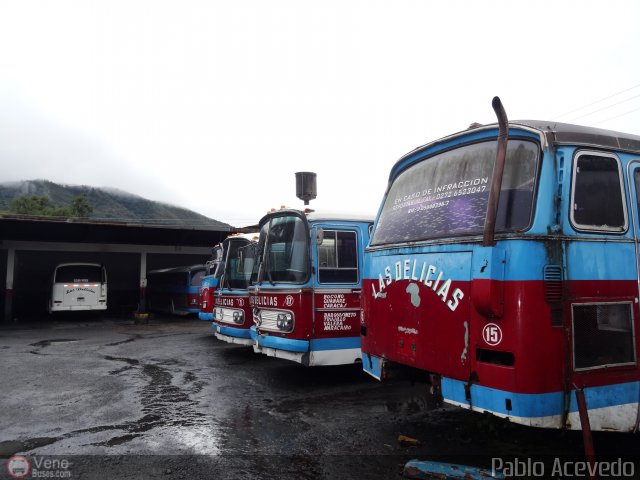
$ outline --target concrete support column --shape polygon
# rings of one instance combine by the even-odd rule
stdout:
[[[13,292],[14,280],[15,258],[15,249],[10,247],[7,251],[7,266],[5,286],[4,318],[4,322],[10,322],[13,315]]]
[[[139,291],[139,300],[138,313],[146,313],[146,289],[147,281],[146,277],[147,263],[147,252],[141,252],[140,257],[140,268]]]

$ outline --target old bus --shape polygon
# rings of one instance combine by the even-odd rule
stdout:
[[[152,311],[168,313],[175,315],[182,315],[197,314],[200,309],[200,301],[199,288],[207,268],[202,264],[154,270],[147,273],[147,297],[148,309]]]
[[[580,429],[583,410],[594,430],[631,431],[639,429],[640,371],[638,364],[639,333],[640,137],[601,129],[543,121],[507,121],[503,113],[500,123],[470,129],[435,141],[410,152],[394,164],[368,249],[363,285],[362,350],[364,369],[379,379],[396,363],[431,373],[432,387],[446,402],[476,411],[488,412],[522,424],[541,427]],[[503,112],[500,103],[494,99],[496,112]]]
[[[260,233],[257,258],[250,289],[255,325],[252,329],[255,351],[271,356],[292,360],[308,366],[348,364],[360,361],[360,341],[359,328],[361,281],[360,270],[372,220],[365,217],[309,212],[282,208],[263,217],[259,223]]]
[[[220,276],[222,272],[221,265],[222,257],[223,253],[222,248],[222,244],[213,247],[212,252],[212,258],[205,265],[205,274],[202,278],[201,285],[199,289],[200,301],[200,309],[198,313],[198,319],[206,321],[213,321],[214,315],[214,305],[215,301],[214,296],[219,283]]]
[[[255,256],[255,248],[258,238],[257,234],[237,234],[226,238],[223,243],[224,257],[221,267],[222,272],[219,287],[216,292],[215,298],[214,321],[212,327],[217,338],[226,342],[244,345],[252,345],[249,328],[252,324],[252,313],[250,305],[248,288]]]
[[[107,310],[107,278],[105,266],[95,263],[65,263],[59,265],[55,268],[52,276],[51,293],[48,309],[50,313],[62,311],[76,311]]]

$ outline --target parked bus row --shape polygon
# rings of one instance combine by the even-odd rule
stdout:
[[[257,234],[237,234],[224,239],[223,246],[224,255],[221,265],[222,274],[215,298],[214,314],[212,327],[217,338],[232,343],[248,345],[252,342],[249,335],[249,328],[252,324],[253,316],[249,301],[248,288],[256,252]]]
[[[144,298],[145,308],[151,311],[182,315],[196,314],[203,320],[213,320],[213,297],[220,273],[218,269],[222,255],[222,246],[217,246],[212,249],[212,259],[204,264],[152,270],[146,274],[146,285]],[[107,311],[107,273],[104,265],[93,263],[76,263],[58,264],[51,275],[51,291],[48,307],[48,313],[80,311]]]
[[[213,320],[214,297],[222,271],[221,264],[223,252],[221,243],[212,248],[212,259],[205,264],[206,274],[202,278],[200,289],[200,308],[198,315],[200,320],[210,321]]]
[[[259,222],[259,238],[234,237],[225,240],[220,286],[216,294],[213,329],[219,340],[251,346],[256,352],[312,366],[362,362],[365,372],[382,381],[393,366],[423,372],[436,396],[448,403],[479,412],[487,412],[528,426],[636,432],[640,427],[639,309],[640,287],[640,136],[553,122],[509,121],[496,98],[497,124],[480,126],[436,140],[403,156],[393,167],[376,220],[287,209],[271,212]]]
[[[146,298],[149,309],[197,316],[212,323],[213,332],[219,340],[252,348],[256,353],[293,361],[307,367],[361,363],[364,371],[382,382],[396,369],[409,369],[426,379],[436,399],[474,411],[489,413],[523,425],[546,428],[636,432],[640,429],[640,368],[638,364],[640,301],[640,136],[553,122],[509,121],[497,100],[498,123],[471,128],[428,143],[401,157],[392,168],[376,218],[290,209],[274,210],[259,221],[257,234],[232,235],[214,249],[210,263],[148,272]],[[107,309],[107,271],[99,264],[61,264],[54,271],[49,311]]]
[[[228,342],[252,346],[257,353],[292,360],[308,366],[345,364],[360,361],[360,334],[359,329],[361,278],[360,273],[372,219],[341,215],[322,214],[282,208],[265,216],[259,223],[259,237],[235,236],[225,240],[225,265],[217,295],[213,328],[217,338]]]

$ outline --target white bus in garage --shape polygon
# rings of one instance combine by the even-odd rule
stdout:
[[[64,263],[57,266],[53,272],[51,294],[49,305],[49,313],[64,311],[80,311],[107,310],[107,276],[104,266],[96,263]]]

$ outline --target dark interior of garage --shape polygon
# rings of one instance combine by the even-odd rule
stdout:
[[[53,271],[57,265],[63,263],[86,262],[102,264],[106,267],[108,282],[108,312],[121,314],[132,313],[139,309],[141,259],[143,255],[146,272],[157,269],[205,263],[210,257],[210,249],[234,231],[125,224],[53,221],[49,219],[30,219],[0,218],[0,277],[4,292],[0,300],[0,312],[4,312],[3,320],[14,323],[46,317]]]
[[[13,309],[15,319],[38,317],[47,314],[47,308],[51,287],[52,272],[58,264],[80,262],[97,263],[105,266],[108,280],[108,312],[123,314],[138,310],[140,255],[129,253],[111,253],[19,251],[16,256]],[[147,271],[163,268],[203,263],[210,258],[206,255],[157,255],[150,255],[147,261]]]

